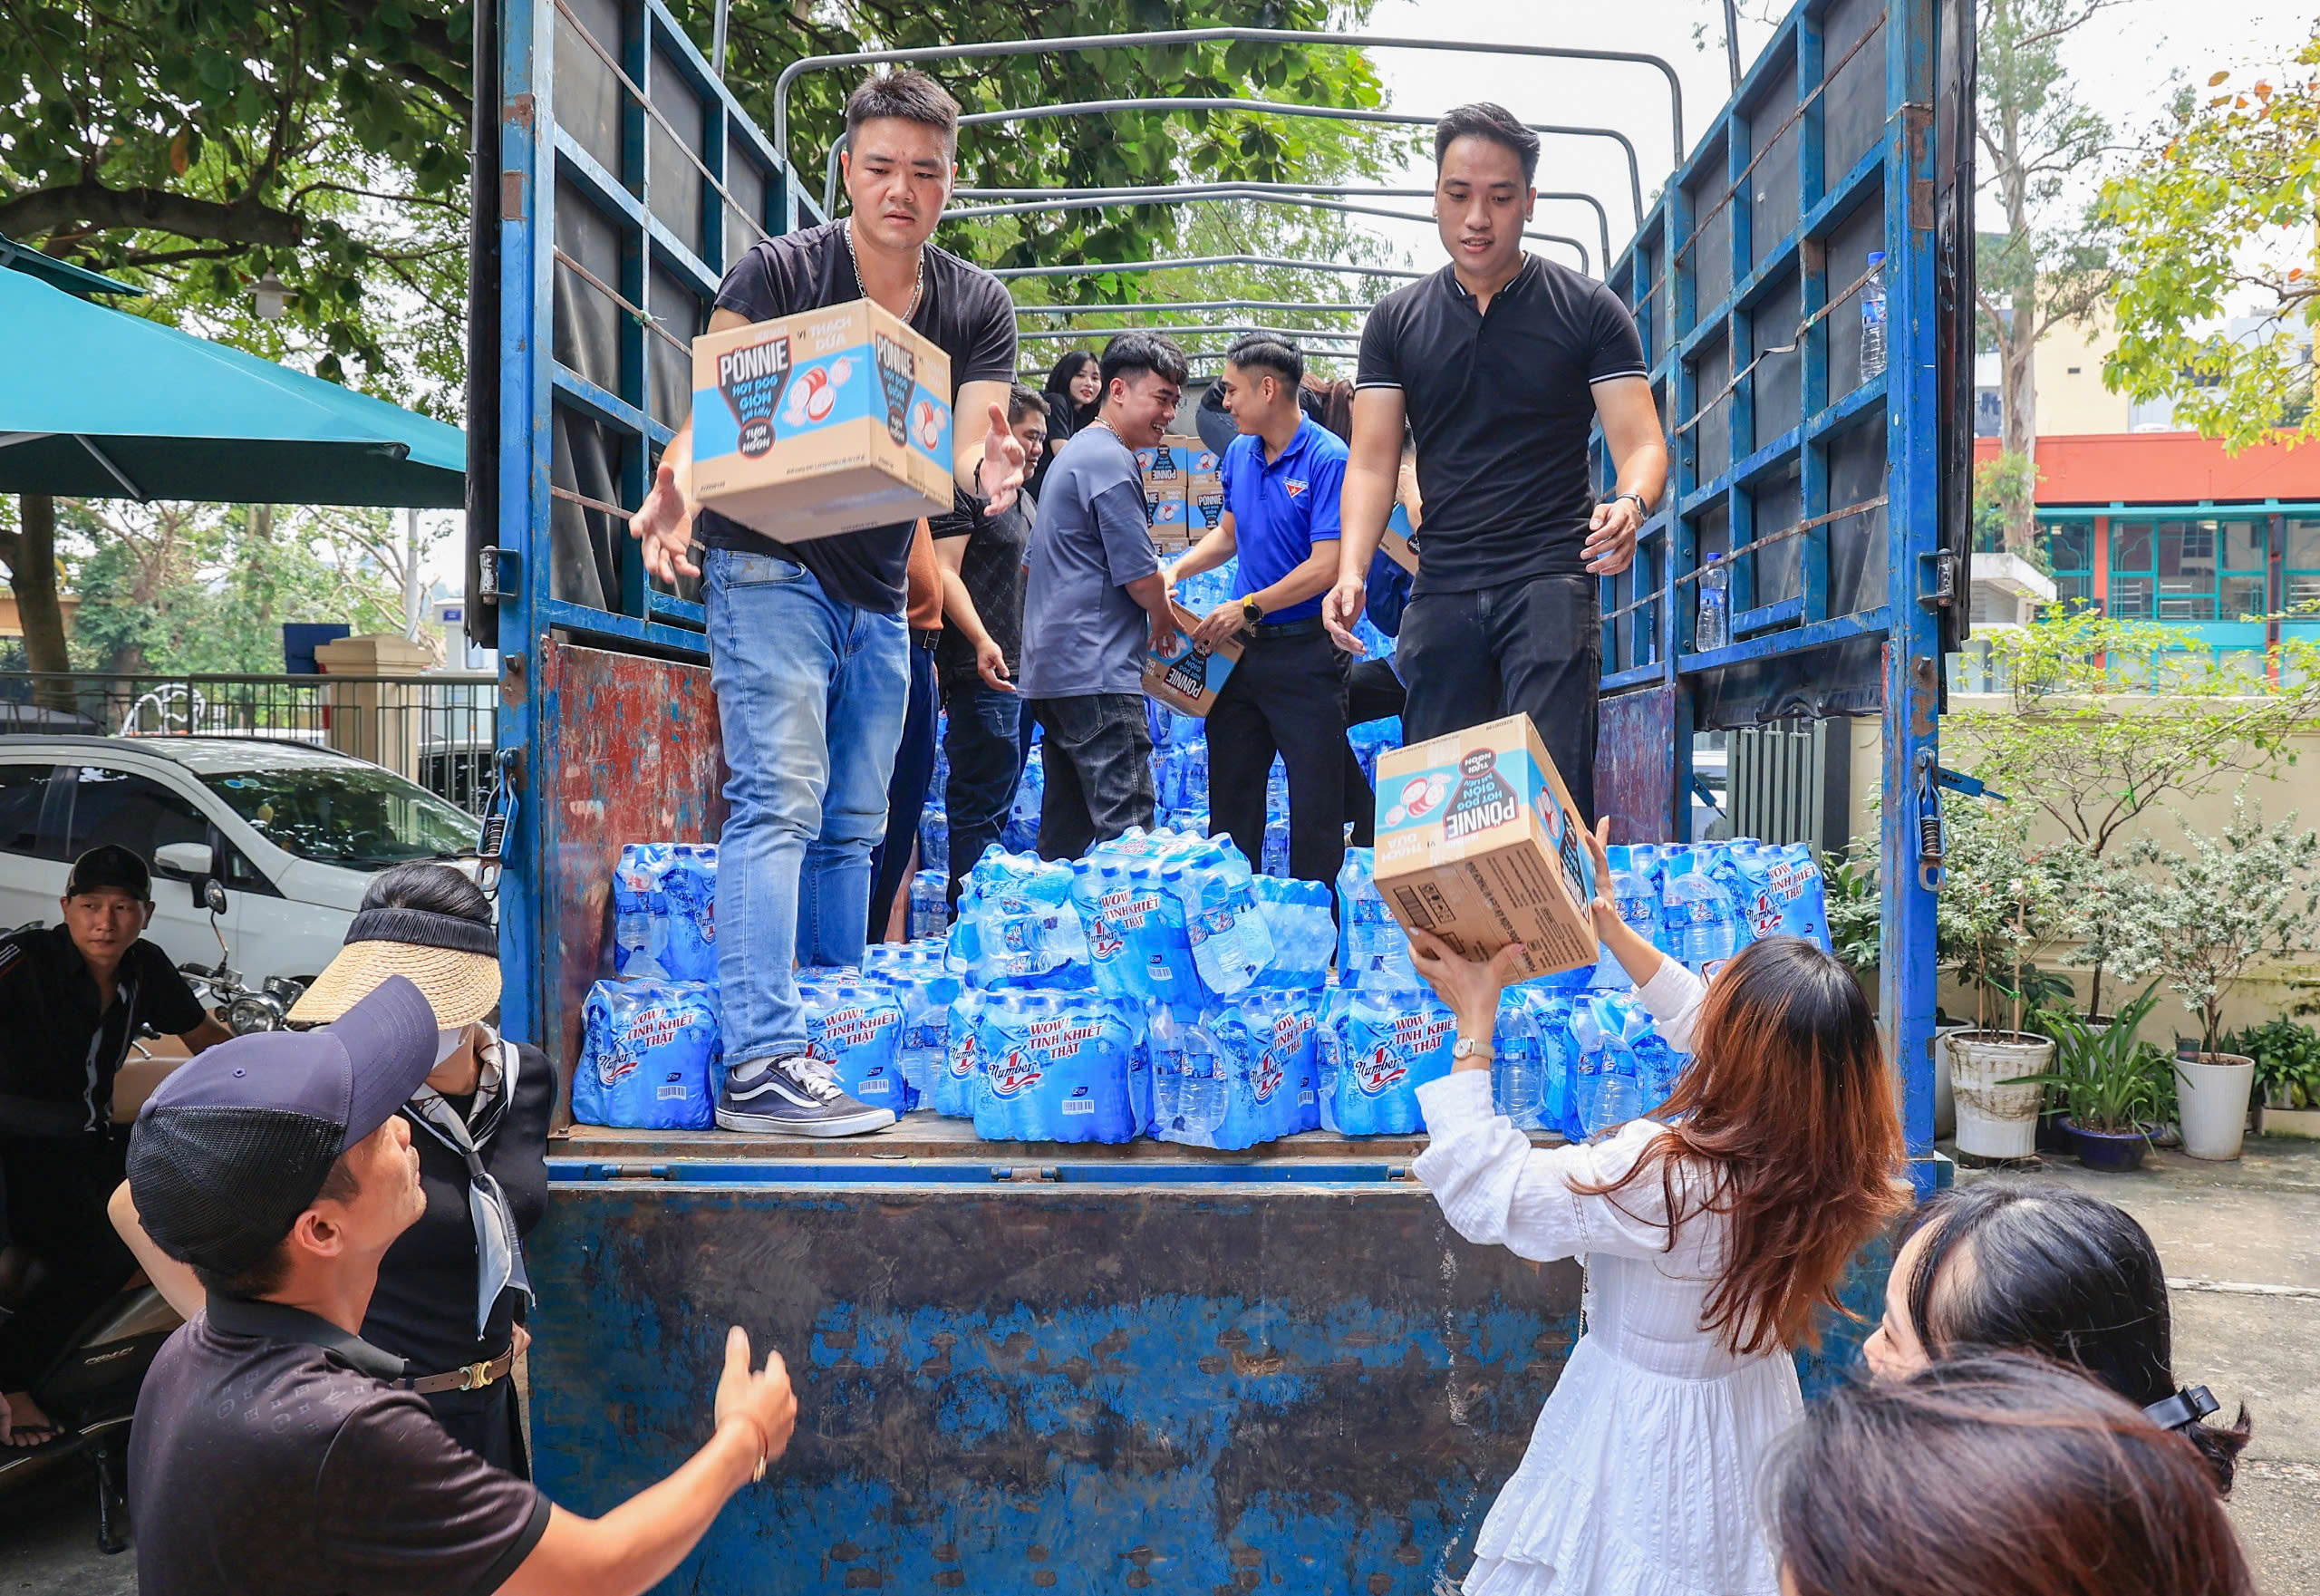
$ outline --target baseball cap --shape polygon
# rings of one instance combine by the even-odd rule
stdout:
[[[88,849],[74,861],[63,895],[70,898],[108,887],[121,890],[141,903],[151,899],[150,869],[145,860],[134,851],[119,844],[103,844]]]
[[[324,1030],[247,1034],[212,1047],[170,1075],[140,1108],[128,1158],[128,1181],[144,1228],[164,1253],[183,1262],[225,1273],[237,1272],[263,1262],[314,1200],[338,1156],[374,1133],[422,1084],[435,1063],[437,1023],[426,999],[409,980],[392,976]]]

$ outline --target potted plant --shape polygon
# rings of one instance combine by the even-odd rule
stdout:
[[[2225,1051],[2254,1059],[2254,1088],[2260,1104],[2259,1127],[2261,1133],[2320,1138],[2320,1030],[2284,1016],[2241,1031],[2225,1040]]]
[[[1957,971],[1974,989],[1977,1005],[1974,1029],[1947,1035],[1959,1152],[1972,1157],[2005,1161],[2034,1156],[2045,1074],[2054,1052],[2054,1040],[2027,1030],[2025,1018],[2031,1006],[2023,971],[2035,969],[2038,954],[2067,932],[2066,904],[2077,854],[2068,844],[2042,849],[2030,846],[2026,819],[1969,809],[1953,818],[1942,904]]]
[[[2297,742],[2320,711],[2320,644],[2290,637],[2260,661],[2226,664],[2203,650],[2184,649],[2174,627],[2087,611],[2044,615],[2035,625],[1998,630],[1989,638],[1993,668],[2007,685],[2003,695],[1989,701],[1961,701],[1945,719],[1944,740],[1963,750],[1969,769],[2077,848],[2095,871],[2073,895],[2080,946],[2068,962],[2090,970],[2084,1015],[2099,1019],[2106,978],[2137,982],[2158,968],[2119,961],[2146,908],[2137,875],[2116,867],[2134,846],[2147,815],[2183,798],[2210,790],[2223,776],[2267,774],[2296,759]]]
[[[2223,1011],[2227,994],[2262,962],[2287,958],[2308,947],[2320,914],[2320,898],[2310,887],[2310,875],[2320,857],[2320,834],[2296,830],[2296,817],[2268,826],[2248,809],[2243,792],[2221,838],[2190,832],[2190,852],[2170,855],[2145,839],[2136,846],[2137,862],[2155,870],[2160,889],[2151,912],[2128,936],[2136,957],[2148,957],[2200,1027],[2199,1045],[2176,1059],[2183,1151],[2195,1156],[2223,1161],[2239,1156],[2255,1069],[2254,1059],[2224,1050]]]
[[[2122,1008],[2111,1023],[2097,1025],[2073,1012],[2052,1012],[2044,1018],[2056,1043],[2054,1069],[2039,1080],[2059,1092],[2066,1109],[2061,1125],[2084,1166],[2121,1172],[2139,1167],[2160,1114],[2167,1062],[2166,1055],[2139,1036],[2139,1028],[2159,999],[2159,982],[2154,982],[2135,1000]]]

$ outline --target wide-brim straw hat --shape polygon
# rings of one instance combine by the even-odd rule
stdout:
[[[343,949],[293,1006],[287,1017],[294,1022],[321,1024],[335,1020],[390,977],[402,975],[417,986],[433,1010],[439,1029],[447,1030],[484,1019],[498,1004],[502,985],[496,932],[490,925],[459,916],[405,906],[362,909],[351,923]]]

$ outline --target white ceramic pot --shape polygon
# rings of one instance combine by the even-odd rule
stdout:
[[[2176,1060],[2182,1151],[2192,1156],[2213,1161],[2233,1160],[2240,1157],[2253,1081],[2254,1061],[2241,1055],[2201,1054],[2181,1057]]]
[[[2000,1084],[2019,1077],[2041,1074],[2048,1069],[2054,1047],[2052,1040],[2016,1033],[1958,1030],[1947,1035],[1958,1151],[1976,1156],[1996,1159],[2025,1159],[2035,1155],[2037,1121],[2044,1097],[2043,1086]]]

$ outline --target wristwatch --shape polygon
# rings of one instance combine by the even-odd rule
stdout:
[[[1253,627],[1262,621],[1265,612],[1253,595],[1244,598],[1242,602],[1242,611],[1245,626]]]
[[[1612,494],[1603,498],[1600,502],[1606,505],[1614,504],[1622,499],[1630,499],[1635,502],[1640,517],[1648,519],[1651,513],[1651,507],[1639,493],[1629,491]]]
[[[1452,1054],[1454,1064],[1462,1062],[1489,1051],[1492,1043],[1483,1039],[1462,1036],[1455,1040]]]

